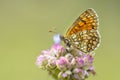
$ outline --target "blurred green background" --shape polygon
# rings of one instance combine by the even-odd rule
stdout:
[[[0,80],[55,80],[47,74],[47,72],[40,69],[35,65],[36,57],[40,54],[41,50],[50,48],[53,43],[52,39],[54,35],[48,32],[49,30],[53,30],[53,26],[57,28],[56,32],[63,34],[65,34],[65,32],[69,27],[82,12],[89,8],[94,8],[97,13],[99,17],[100,25],[99,24],[99,29],[101,36],[101,44],[99,48],[94,52],[96,52],[94,65],[97,73],[96,76],[92,76],[86,80],[120,80],[120,48],[120,4],[120,0],[0,0]]]

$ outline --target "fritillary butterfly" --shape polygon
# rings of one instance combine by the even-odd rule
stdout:
[[[100,42],[100,36],[98,30],[98,23],[99,25],[98,17],[95,11],[93,10],[95,9],[88,9],[82,13],[75,21],[71,27],[69,28],[64,37],[61,37],[61,38],[65,43],[67,46],[72,47],[86,53],[88,53],[95,50],[98,46],[98,45]]]

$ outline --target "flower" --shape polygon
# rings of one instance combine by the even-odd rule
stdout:
[[[84,66],[84,62],[85,63],[83,59],[84,58],[77,57],[76,60],[76,65],[77,67],[81,67]]]
[[[56,58],[52,57],[49,59],[48,60],[47,68],[50,69],[54,69],[56,66]]]
[[[59,44],[55,44],[51,47],[50,54],[50,55],[55,56],[58,58],[59,57],[63,55],[64,55],[65,49],[64,47]]]
[[[43,55],[47,55],[48,54],[49,56],[50,50],[44,50],[41,52]]]
[[[54,53],[60,53],[64,52],[65,48],[59,44],[55,44],[52,46],[52,50],[56,52]]]
[[[68,49],[68,47],[64,46],[63,47],[60,43],[61,39],[60,41],[60,35],[55,35],[54,38],[54,43],[55,43],[50,49],[44,50],[40,53],[43,53],[37,57],[36,64],[39,67],[45,69],[50,72],[51,72],[51,74],[54,78],[62,80],[85,80],[88,76],[89,78],[89,74],[95,74],[93,63],[94,59],[94,56],[93,55],[89,53],[85,53],[73,48],[70,49],[70,51],[66,49]]]
[[[56,64],[58,68],[58,69],[63,70],[67,70],[65,69],[69,68],[70,63],[69,63],[68,59],[64,57],[59,57],[61,58],[57,60]]]
[[[37,57],[36,64],[38,67],[43,68],[44,67],[45,69],[46,64],[47,66],[48,61],[46,57],[47,56],[41,55]]]

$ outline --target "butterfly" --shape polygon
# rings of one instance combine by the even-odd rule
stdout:
[[[64,36],[61,36],[61,40],[63,40],[66,45],[73,48],[77,49],[83,52],[88,53],[95,50],[99,45],[100,41],[100,35],[98,31],[98,27],[99,23],[97,14],[96,14],[95,10],[90,8],[91,9],[88,9],[81,14],[75,21],[70,28],[69,28]]]

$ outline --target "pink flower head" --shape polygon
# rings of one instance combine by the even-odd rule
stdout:
[[[46,66],[48,62],[46,57],[47,56],[42,55],[38,56],[36,61],[36,65],[40,67],[42,66]]]
[[[94,67],[92,66],[90,66],[89,71],[94,75],[97,73],[94,71]]]
[[[94,59],[92,56],[93,55],[88,55],[88,59],[89,63],[92,63]]]
[[[64,57],[59,57],[61,58],[57,61],[59,65],[64,65],[68,64],[68,60]]]
[[[85,63],[83,59],[83,58],[78,57],[77,59],[76,57],[76,64],[79,68],[80,67],[84,66],[84,62]]]
[[[63,78],[70,77],[70,75],[73,73],[69,70],[68,70],[64,72],[63,72],[61,77]]]
[[[65,51],[65,48],[59,44],[55,44],[53,45],[51,50],[54,52],[57,57],[59,57],[63,55]]]
[[[82,74],[83,73],[83,69],[79,68],[75,68],[73,71],[73,73],[81,73]]]
[[[53,49],[57,51],[61,51],[65,50],[64,47],[59,44],[55,44],[52,46],[52,50]]]
[[[92,71],[94,71],[94,67],[92,66],[90,66],[89,70]]]
[[[48,61],[48,63],[47,67],[50,69],[52,69],[56,67],[56,58],[50,57]]]
[[[49,55],[50,54],[50,50],[44,50],[40,53],[42,53],[42,55]]]
[[[56,63],[57,65],[57,66],[60,70],[68,68],[70,63],[68,61],[65,57],[60,57],[59,61],[58,59]]]
[[[62,76],[64,78],[68,76],[67,73],[63,73]]]

